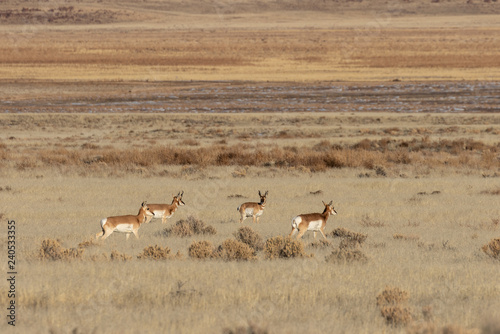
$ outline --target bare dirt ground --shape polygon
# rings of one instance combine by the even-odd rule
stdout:
[[[0,220],[15,223],[15,296],[7,294],[7,280],[2,275],[0,301],[2,333],[320,333],[498,333],[500,304],[499,265],[494,239],[499,237],[500,151],[499,83],[500,79],[500,4],[495,0],[281,1],[25,1],[0,2],[0,203]],[[256,250],[250,260],[234,249],[221,247],[234,242],[239,227],[248,225],[266,242],[289,234],[294,215],[322,210],[322,201],[333,201],[338,214],[327,222],[328,243],[316,242],[308,231],[301,242],[281,252],[296,257],[269,259],[268,248]],[[166,203],[182,189],[186,204],[163,226],[158,219],[141,227],[138,240],[115,233],[104,242],[93,241],[103,217],[136,213],[142,201]],[[269,191],[269,201],[259,224],[239,223],[236,208],[244,201],[256,201],[258,191]],[[214,228],[215,234],[176,235],[166,229],[191,216]],[[196,259],[191,251],[200,240],[212,244],[225,258]],[[0,235],[3,274],[7,275],[9,237],[6,229]],[[340,227],[364,238],[359,244],[332,233]],[[16,302],[16,328],[7,323],[7,305]],[[383,305],[377,299],[387,287],[399,292]],[[156,246],[152,259],[144,259],[147,248]],[[158,247],[172,251],[162,257]]]

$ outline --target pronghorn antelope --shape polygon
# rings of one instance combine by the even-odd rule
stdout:
[[[149,207],[154,216],[147,217],[146,223],[148,223],[154,218],[162,218],[162,223],[166,223],[166,219],[172,217],[172,216],[179,206],[182,206],[186,204],[182,201],[182,197],[185,191],[182,191],[182,193],[180,192],[175,196],[173,196],[172,204],[150,204]]]
[[[240,205],[237,209],[241,215],[240,222],[241,223],[248,217],[253,217],[253,223],[259,222],[259,217],[262,215],[265,208],[268,190],[263,196],[259,190],[260,203],[251,202],[247,202]]]
[[[313,231],[314,237],[316,239],[316,232],[320,231],[324,238],[327,239],[324,233],[324,229],[326,225],[326,222],[330,215],[336,215],[337,213],[333,206],[333,200],[328,204],[323,203],[325,208],[322,214],[319,213],[303,214],[297,216],[292,219],[292,230],[288,237],[291,237],[295,231],[299,231],[297,239],[300,239],[306,231]]]
[[[117,216],[105,218],[100,221],[101,225],[102,231],[96,234],[96,239],[102,236],[102,240],[106,239],[110,235],[115,231],[125,233],[127,241],[132,232],[138,239],[138,231],[140,227],[145,221],[148,216],[150,217],[154,215],[153,214],[145,202],[143,202],[140,209],[138,214],[135,216],[133,215]]]

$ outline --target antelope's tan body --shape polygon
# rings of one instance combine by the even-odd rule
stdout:
[[[322,203],[326,206],[322,214],[318,213],[302,214],[297,216],[292,219],[292,230],[289,235],[289,237],[293,236],[294,232],[298,231],[297,239],[299,239],[308,231],[313,231],[314,237],[315,239],[317,230],[322,234],[325,239],[327,239],[324,233],[324,229],[327,221],[330,215],[336,215],[337,213],[333,206],[333,200],[328,204]]]
[[[140,227],[145,221],[148,216],[152,217],[153,215],[145,202],[143,202],[140,209],[138,214],[135,216],[133,215],[115,216],[102,219],[100,223],[102,231],[96,234],[96,239],[102,236],[102,241],[109,237],[113,232],[117,232],[126,233],[126,237],[127,241],[132,232],[138,239],[138,231]]]
[[[252,202],[247,202],[240,205],[237,209],[240,214],[240,222],[241,224],[245,218],[249,217],[253,217],[253,223],[258,222],[260,217],[263,213],[265,208],[268,190],[263,196],[259,190],[260,203]]]

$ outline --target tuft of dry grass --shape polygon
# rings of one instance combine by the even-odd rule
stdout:
[[[495,238],[497,239],[493,239],[487,244],[482,246],[481,250],[486,254],[495,259],[499,259],[500,261],[500,238]]]
[[[212,258],[214,254],[214,249],[215,251],[213,244],[209,241],[193,241],[189,247],[188,250],[188,254],[191,258],[202,259],[208,259]]]
[[[231,328],[224,328],[222,333],[225,334],[268,334],[269,330],[260,326],[257,325],[249,322],[248,326],[247,327],[243,326],[237,327],[233,329]]]
[[[376,297],[377,305],[378,307],[389,305],[393,305],[407,302],[410,296],[408,292],[401,289],[397,287],[387,287]]]
[[[407,235],[399,233],[394,233],[393,236],[393,238],[397,240],[401,240],[416,241],[420,239],[420,236],[412,234],[411,235]]]
[[[277,237],[272,237],[266,240],[265,247],[264,246],[265,257],[269,259],[284,258],[306,257],[307,255],[304,250],[304,244],[300,240],[296,240],[288,237],[276,236]]]
[[[113,261],[127,261],[132,260],[132,256],[130,256],[126,254],[121,253],[115,250],[113,250],[110,255],[110,259]]]
[[[403,326],[407,325],[412,322],[413,318],[412,319],[411,311],[409,308],[398,305],[393,306],[383,306],[380,310],[382,315],[385,319],[388,324],[394,326]]]
[[[384,223],[379,221],[380,220],[374,220],[367,215],[364,215],[361,220],[360,225],[364,227],[384,227],[385,225]]]
[[[195,235],[215,235],[217,232],[215,228],[210,225],[206,225],[203,221],[196,218],[190,215],[186,220],[180,220],[176,222],[176,224],[169,228],[165,228],[162,233],[165,236],[170,236],[187,237]]]
[[[354,240],[348,239],[343,239],[340,244],[338,249],[334,249],[331,254],[325,257],[325,262],[336,263],[340,263],[345,264],[355,262],[365,262],[369,259],[360,249],[356,249],[358,242]]]
[[[59,240],[46,239],[42,241],[41,246],[39,250],[39,258],[43,260],[66,260],[81,259],[85,250],[80,248],[79,249],[71,248],[69,249],[62,247]]]
[[[352,240],[360,245],[365,242],[368,236],[368,235],[356,232],[351,231],[345,228],[337,228],[328,234],[329,236]]]
[[[256,251],[260,251],[264,249],[264,243],[261,236],[250,227],[246,226],[242,227],[240,227],[234,234],[237,240],[246,244],[252,248]]]
[[[78,244],[78,248],[85,248],[93,246],[95,246],[99,245],[94,238],[90,238],[89,240],[86,240]]]
[[[326,248],[331,246],[332,244],[330,241],[322,239],[318,239],[320,240],[315,240],[308,245],[308,247],[317,248]]]
[[[231,239],[227,239],[220,245],[214,253],[213,257],[219,258],[226,261],[239,261],[243,260],[247,261],[256,259],[255,250],[247,244],[237,240]]]
[[[484,190],[480,192],[481,194],[494,195],[500,195],[500,187],[495,187],[497,188],[487,189],[489,190]]]
[[[413,318],[412,317],[411,310],[403,305],[401,305],[408,301],[409,297],[409,293],[397,287],[386,287],[376,298],[377,305],[381,312],[382,318],[383,316],[388,324],[394,326],[400,326],[407,325],[412,322]]]
[[[139,259],[164,260],[174,258],[171,254],[171,249],[168,247],[163,247],[156,245],[153,246],[149,246],[145,247],[142,253],[137,256],[138,260]]]

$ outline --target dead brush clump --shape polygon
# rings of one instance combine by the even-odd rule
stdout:
[[[409,293],[396,287],[386,287],[376,298],[377,305],[379,308],[382,316],[386,321],[387,324],[393,326],[404,326],[410,324],[413,320],[410,308],[403,306],[408,301],[409,297]]]
[[[315,240],[308,245],[308,247],[317,248],[326,248],[331,246],[332,245],[330,241],[322,239],[318,239],[320,240]]]
[[[162,233],[165,236],[170,236],[187,237],[195,235],[214,235],[217,233],[215,228],[210,225],[206,225],[203,221],[196,218],[190,215],[186,220],[181,220],[177,221],[175,225],[169,228],[164,229]]]
[[[277,237],[272,237],[266,240],[265,247],[264,246],[265,257],[269,259],[283,258],[308,257],[304,250],[304,245],[301,241],[292,239],[288,237],[276,236]]]
[[[366,240],[368,236],[365,234],[354,232],[344,228],[337,228],[328,234],[328,236],[337,237],[344,239],[348,239],[353,241],[359,244],[359,245],[363,244]]]
[[[149,246],[145,247],[142,253],[137,256],[138,259],[164,260],[171,259],[175,258],[175,257],[180,255],[178,252],[176,256],[171,254],[171,249],[168,247],[163,247],[156,245],[153,246]]]
[[[398,240],[414,241],[418,241],[420,238],[420,236],[412,234],[408,235],[403,234],[399,233],[395,233],[394,235],[393,233],[393,239]]]
[[[495,238],[497,239],[493,239],[487,244],[482,246],[481,250],[486,254],[495,259],[500,260],[500,238]]]
[[[214,254],[214,249],[215,251],[213,244],[209,241],[193,241],[189,247],[188,250],[188,254],[191,258],[200,259],[208,259],[213,258]]]
[[[386,287],[376,298],[377,306],[380,307],[388,305],[394,305],[404,303],[409,300],[409,293],[397,287]]]
[[[221,259],[227,261],[242,261],[255,260],[256,258],[255,254],[255,250],[245,243],[237,240],[231,239],[226,239],[214,252],[213,257]]]
[[[234,328],[235,329],[229,328],[224,328],[222,333],[225,334],[268,334],[269,330],[265,328],[259,326],[255,324],[249,322],[248,326],[242,326]]]
[[[256,251],[260,251],[264,249],[264,243],[261,236],[250,227],[246,226],[245,227],[241,227],[234,233],[235,239],[246,244],[250,247],[254,249]]]
[[[51,239],[46,239],[42,241],[41,246],[39,250],[39,258],[43,260],[66,260],[81,259],[85,250],[80,248],[79,249],[73,248],[68,249],[61,246],[60,241]]]
[[[360,225],[364,227],[384,227],[385,225],[384,223],[379,221],[380,220],[374,220],[367,215],[364,215],[361,220]]]
[[[86,248],[94,246],[98,246],[99,244],[95,239],[91,238],[88,240],[82,241],[82,242],[78,244],[78,248]]]
[[[331,254],[325,257],[325,261],[329,263],[348,264],[346,263],[359,262],[363,263],[368,261],[368,257],[359,249],[357,249],[358,244],[356,241],[349,239],[343,239],[340,244],[338,248],[333,250]]]
[[[113,250],[110,255],[110,259],[113,261],[127,261],[132,260],[132,256],[125,254],[117,252],[119,251]]]

